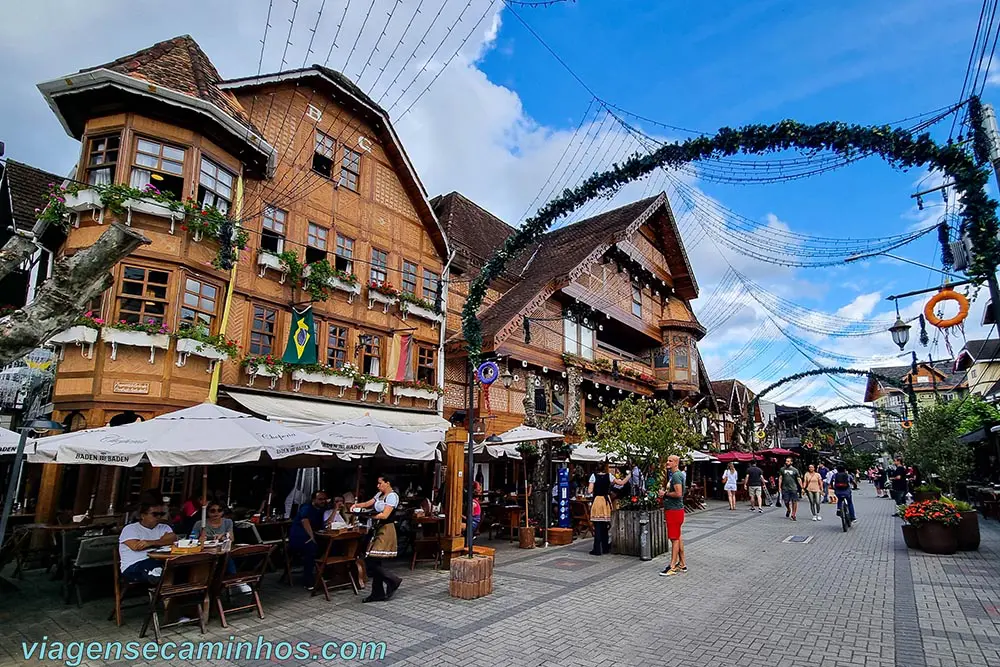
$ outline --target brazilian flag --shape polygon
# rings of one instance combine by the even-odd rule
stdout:
[[[317,340],[317,334],[311,306],[300,312],[292,308],[292,320],[289,332],[289,337],[281,360],[288,364],[304,365],[318,363]]]

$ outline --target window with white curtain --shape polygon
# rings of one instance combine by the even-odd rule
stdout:
[[[595,337],[594,329],[577,322],[569,318],[564,318],[564,351],[568,353],[577,355],[589,360],[594,358]]]

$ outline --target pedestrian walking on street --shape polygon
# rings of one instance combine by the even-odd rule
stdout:
[[[815,466],[810,464],[804,478],[805,491],[808,497],[813,522],[822,520],[821,511],[821,498],[823,491],[823,480],[820,474],[815,470]]]
[[[398,493],[393,489],[391,477],[385,474],[378,476],[377,485],[378,491],[373,499],[360,503],[355,503],[352,507],[358,507],[362,509],[373,509],[371,537],[365,556],[365,566],[371,581],[371,594],[361,602],[389,601],[401,584],[401,577],[384,568],[384,560],[396,557],[398,551],[397,538],[394,522],[394,516],[400,501]]]
[[[780,484],[781,498],[786,506],[786,518],[797,521],[796,514],[797,516],[798,501],[801,495],[802,485],[802,477],[800,472],[792,465],[794,461],[790,457],[786,459],[785,466],[779,471],[780,477]]]
[[[727,493],[731,512],[736,509],[736,491],[738,487],[738,475],[734,463],[730,462],[726,470],[723,474],[724,489]]]
[[[590,520],[593,527],[594,541],[592,550],[588,553],[598,556],[610,553],[610,545],[609,530],[612,508],[610,496],[611,480],[606,462],[599,464],[598,471],[589,477],[588,493],[593,498],[591,506]]]
[[[901,458],[897,457],[894,461],[895,465],[891,473],[891,495],[895,505],[899,505],[904,504],[907,493],[907,469],[903,466],[903,462]]]
[[[747,470],[747,475],[745,485],[750,501],[750,511],[756,511],[762,514],[763,488],[763,472],[755,463],[751,463]]]
[[[684,497],[686,477],[679,469],[679,456],[672,455],[667,458],[667,474],[666,488],[661,488],[660,493],[663,503],[668,538],[671,542],[671,553],[670,564],[661,572],[661,576],[674,576],[687,570],[681,530],[685,515],[684,508]]]
[[[829,488],[827,478],[830,472],[825,463],[821,463],[818,472],[823,481],[823,492],[822,503],[828,503],[828,498]]]

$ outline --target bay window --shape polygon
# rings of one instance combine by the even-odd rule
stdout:
[[[233,195],[234,175],[208,158],[202,157],[199,177],[198,200],[202,208],[213,207],[223,214],[227,214],[231,206]]]
[[[594,329],[567,317],[564,320],[564,351],[567,353],[577,355],[585,359],[594,360],[594,349],[595,333]]]
[[[138,137],[136,141],[136,147],[130,179],[130,186],[142,190],[148,185],[152,185],[161,192],[173,194],[178,201],[184,199],[184,183],[183,174],[185,155],[185,149],[149,139]]]
[[[170,279],[170,272],[149,268],[133,266],[124,266],[123,270],[117,305],[116,321],[124,321],[130,324],[149,323],[159,325],[163,325],[168,305],[168,287]]]
[[[120,147],[120,135],[116,134],[90,138],[86,170],[86,182],[91,185],[109,185],[114,182]]]

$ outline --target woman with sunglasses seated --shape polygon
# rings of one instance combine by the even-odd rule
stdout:
[[[173,544],[177,539],[171,527],[160,520],[167,515],[164,506],[157,504],[141,504],[138,521],[127,525],[122,529],[119,539],[119,551],[121,566],[121,572],[127,580],[138,583],[144,582],[155,584],[162,574],[162,562],[148,557],[148,552],[155,548]]]

